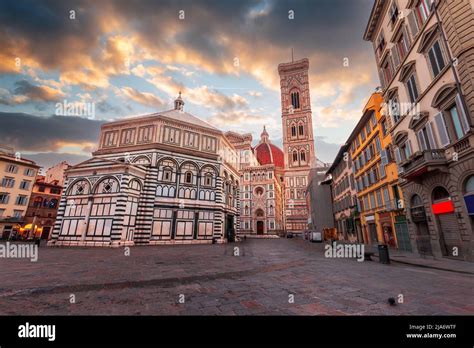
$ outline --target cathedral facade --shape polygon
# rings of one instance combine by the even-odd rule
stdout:
[[[235,235],[281,235],[287,232],[301,233],[308,227],[308,213],[305,196],[309,172],[314,159],[314,148],[308,78],[308,59],[280,64],[278,70],[280,75],[283,134],[283,151],[272,143],[264,126],[258,145],[252,147],[252,135],[221,131],[205,121],[184,111],[184,102],[179,94],[173,109],[148,115],[124,119],[102,124],[98,150],[94,152],[92,158],[68,169],[57,217],[49,245],[92,246],[116,246],[123,245],[224,242],[235,239]]]

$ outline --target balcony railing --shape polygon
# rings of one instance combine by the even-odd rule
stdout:
[[[471,146],[469,137],[467,137],[454,144],[453,148],[456,153],[460,154],[469,149]]]
[[[436,149],[432,150],[419,151],[414,154],[412,158],[406,161],[401,164],[403,170],[400,174],[403,178],[415,177],[423,174],[429,171],[438,170],[446,166],[447,164],[447,160],[445,152],[443,149]]]

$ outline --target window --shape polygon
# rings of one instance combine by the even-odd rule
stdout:
[[[18,205],[26,205],[28,198],[28,196],[20,195],[19,195],[16,200],[15,204]]]
[[[417,87],[415,75],[414,71],[409,77],[406,82],[406,86],[409,96],[411,102],[414,103],[415,103],[418,98],[419,94]]]
[[[361,137],[363,143],[366,139],[365,129],[363,128],[361,131]]]
[[[27,190],[29,189],[30,185],[31,182],[26,180],[23,180],[20,184],[20,189]]]
[[[411,142],[410,140],[407,140],[395,150],[395,155],[397,163],[409,159],[412,153],[412,149]]]
[[[296,126],[293,124],[291,127],[291,135],[292,137],[296,137]]]
[[[459,139],[463,137],[465,133],[464,132],[463,128],[462,123],[457,105],[453,105],[449,110],[448,108],[448,115],[453,126],[454,133],[456,137],[456,139]]]
[[[45,192],[45,186],[39,186],[38,191],[41,192]]]
[[[385,49],[385,41],[383,33],[383,31],[382,31],[376,41],[376,51],[379,59],[380,57],[381,59],[383,52],[384,47]]]
[[[371,134],[371,129],[370,122],[367,122],[365,127],[366,129],[367,136],[369,136],[370,132]]]
[[[192,183],[192,173],[190,172],[186,172],[185,175],[185,183],[190,184]]]
[[[18,210],[14,210],[13,217],[17,219],[18,219],[22,218],[23,212],[23,211]]]
[[[291,100],[293,108],[294,109],[299,109],[300,107],[299,92],[292,92],[291,95]]]
[[[446,65],[441,48],[439,39],[438,41],[437,39],[428,51],[429,64],[434,77],[436,77],[443,69]]]
[[[298,161],[298,155],[297,151],[293,151],[293,161],[294,163]]]
[[[216,138],[208,136],[203,136],[202,139],[202,146],[203,150],[212,152],[216,152],[216,142],[217,142]]]
[[[8,177],[4,177],[2,180],[2,187],[11,188],[13,188],[15,183],[15,180],[12,178]]]
[[[389,11],[390,21],[392,25],[392,28],[395,23],[396,23],[399,13],[399,11],[395,2],[394,0],[392,3]]]
[[[196,133],[189,132],[185,132],[184,135],[184,146],[188,147],[199,148],[199,135]]]
[[[300,154],[300,160],[303,162],[307,161],[306,160],[305,152],[303,149]]]
[[[24,174],[25,176],[29,176],[31,177],[35,175],[35,170],[30,168],[26,168],[28,169],[25,169]]]
[[[406,34],[405,27],[403,27],[403,32],[400,36],[396,43],[396,48],[401,62],[402,61],[403,61],[409,50],[409,46],[410,46],[407,35]]]
[[[305,125],[301,124],[298,126],[299,134],[301,136],[305,135],[304,134],[304,126]]]
[[[393,96],[389,101],[389,113],[391,116],[395,124],[399,121],[401,117],[400,112],[399,105],[398,96]]]
[[[437,147],[433,133],[432,122],[427,122],[427,124],[421,129],[417,132],[417,136],[419,147],[422,151],[427,150],[436,149]]]
[[[179,129],[177,129],[169,127],[165,127],[164,132],[164,142],[172,143],[175,144],[179,144],[180,142],[180,137],[181,133]]]
[[[7,193],[0,193],[0,204],[8,204],[9,198],[9,194]]]
[[[430,0],[420,0],[420,1],[416,9],[416,11],[419,21],[419,23],[425,23],[425,22],[428,18],[430,14]]]
[[[18,171],[18,166],[14,165],[8,165],[6,171],[9,173],[17,173]]]
[[[387,123],[385,119],[384,119],[381,124],[382,129],[382,133],[385,137],[386,136],[388,132]]]

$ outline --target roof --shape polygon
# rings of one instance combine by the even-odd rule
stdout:
[[[284,155],[282,150],[276,146],[270,143],[264,142],[260,142],[254,149],[257,159],[261,165],[273,164],[277,167],[284,168]]]
[[[170,110],[166,111],[157,113],[158,117],[160,115],[173,119],[177,121],[189,123],[198,126],[211,129],[214,130],[220,130],[209,123],[187,112],[173,109]]]
[[[327,171],[326,173],[328,174],[332,173],[337,166],[340,162],[344,155],[344,153],[346,153],[349,146],[349,144],[348,143],[344,143],[340,148],[334,160],[334,161]]]

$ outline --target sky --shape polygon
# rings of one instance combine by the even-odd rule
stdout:
[[[0,8],[0,143],[12,146],[26,158],[33,159],[46,168],[65,159],[73,164],[89,158],[96,147],[101,123],[113,120],[171,109],[180,90],[186,111],[206,120],[223,131],[251,132],[256,143],[265,124],[272,141],[281,147],[282,137],[278,63],[291,61],[291,50],[295,59],[308,58],[310,63],[309,76],[316,156],[324,162],[331,162],[361,116],[363,107],[378,83],[372,46],[362,38],[374,0],[238,0],[221,1],[213,0],[105,0],[51,1],[1,0]],[[68,103],[79,103],[89,112],[72,114],[61,108]]]

